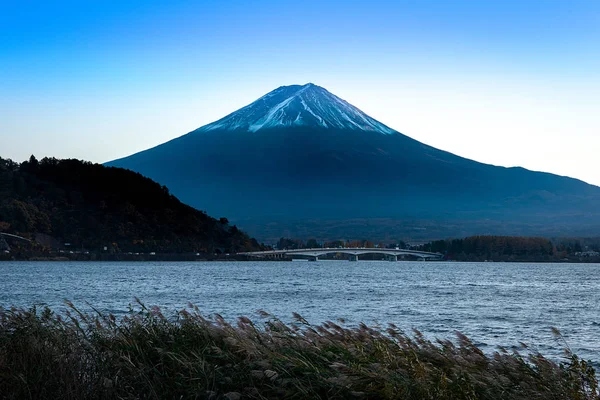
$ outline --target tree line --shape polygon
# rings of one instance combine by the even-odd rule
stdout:
[[[551,259],[554,253],[554,245],[549,239],[536,237],[490,236],[474,236],[461,239],[439,240],[422,245],[418,247],[419,250],[444,254],[448,259],[463,260],[478,260],[482,259],[491,260],[503,260],[512,258],[517,259]]]

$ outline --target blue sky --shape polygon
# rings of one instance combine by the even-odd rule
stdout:
[[[103,163],[156,145],[224,116],[279,86],[311,82],[321,85],[384,123],[420,141],[478,161],[507,166],[518,166],[576,177],[600,186],[600,1],[590,1],[350,1],[133,1],[111,2],[25,1],[0,4],[0,156],[21,161],[30,155],[80,158]]]

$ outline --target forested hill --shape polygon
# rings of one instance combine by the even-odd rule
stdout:
[[[458,239],[439,240],[414,247],[415,250],[443,253],[447,259],[458,261],[529,261],[533,262],[548,261],[596,262],[600,261],[600,238],[555,238],[495,236],[475,236]]]
[[[38,161],[32,156],[29,161],[20,164],[0,158],[0,231],[40,240],[49,245],[63,245],[67,243],[73,248],[94,251],[105,250],[114,252],[137,251],[178,253],[183,252],[212,253],[216,251],[258,250],[259,244],[234,226],[229,226],[227,218],[215,219],[200,211],[182,203],[163,186],[135,172],[72,159],[64,160],[48,158]]]

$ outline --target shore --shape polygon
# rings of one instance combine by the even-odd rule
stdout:
[[[119,253],[63,252],[40,253],[15,252],[11,253],[0,253],[0,261],[125,261],[138,261],[142,262],[161,261],[169,262],[178,261],[251,261],[270,262],[293,261],[291,257],[278,259],[264,258],[253,258],[241,255],[233,254],[178,253]],[[482,256],[477,258],[434,260],[438,262],[501,262],[536,263],[600,263],[600,257],[574,257],[558,259],[550,258],[523,258],[489,259]],[[385,261],[382,257],[368,255],[362,255],[360,261]],[[343,260],[348,260],[348,255],[343,256],[319,257],[320,261]],[[413,260],[397,260],[400,262]]]
[[[140,303],[123,318],[103,314],[85,315],[69,302],[70,311],[61,317],[48,309],[0,310],[0,393],[7,399],[34,398],[83,398],[92,399],[133,398],[278,399],[282,398],[369,399],[598,399],[598,382],[591,364],[568,352],[560,365],[539,354],[528,355],[502,349],[491,355],[483,353],[470,339],[459,333],[454,339],[432,342],[416,331],[409,335],[391,324],[384,328],[362,325],[351,329],[330,321],[314,326],[295,313],[295,323],[286,324],[263,311],[260,324],[241,316],[234,325],[218,316],[208,320],[193,306],[167,317],[156,307],[147,307]]]

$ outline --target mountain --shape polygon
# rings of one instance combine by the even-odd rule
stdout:
[[[224,219],[217,220],[204,213],[182,203],[163,186],[135,172],[74,160],[57,160],[49,157],[39,161],[32,157],[29,161],[19,164],[0,158],[0,232],[14,234],[48,244],[61,245],[68,242],[72,248],[101,252],[106,245],[108,251],[126,251],[172,253],[193,252],[212,253],[218,249],[222,251],[259,250],[258,243]]]
[[[600,198],[600,188],[575,179],[517,168],[505,168],[475,162],[421,143],[373,119],[357,108],[316,84],[281,86],[245,107],[219,120],[161,145],[107,164],[137,171],[167,186],[185,202],[214,214],[227,215],[263,238],[287,234],[300,236],[318,234],[323,237],[356,233],[365,236],[373,231],[379,235],[416,236],[409,231],[430,228],[425,237],[478,234],[571,234],[595,231],[600,225],[600,212],[596,209]],[[383,226],[387,227],[385,232],[377,232]]]
[[[393,134],[397,132],[370,117],[357,108],[320,87],[310,83],[303,86],[297,85],[283,86],[271,92],[249,105],[215,122],[200,128],[195,132],[207,132],[217,130],[225,130],[232,131],[239,130],[256,133],[258,130],[282,127],[297,127],[357,130],[375,132],[386,134]]]

